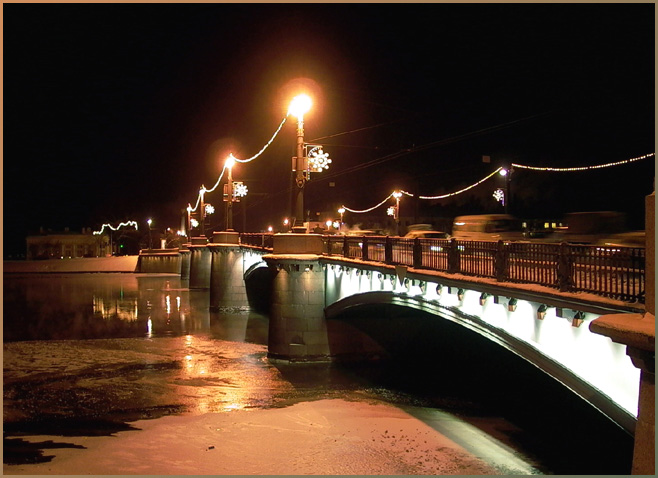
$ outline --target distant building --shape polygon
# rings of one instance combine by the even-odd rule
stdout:
[[[81,233],[69,231],[67,227],[63,232],[44,231],[42,227],[38,235],[31,235],[27,237],[27,260],[87,257],[101,257],[110,254],[110,243],[107,235],[94,235],[91,228],[83,228]]]

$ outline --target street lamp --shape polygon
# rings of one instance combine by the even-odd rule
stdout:
[[[190,240],[192,236],[192,232],[191,217],[192,208],[190,204],[188,202],[187,213],[187,234],[188,240]]]
[[[393,196],[396,200],[396,204],[394,212],[394,218],[396,222],[396,235],[399,236],[399,209],[400,199],[402,195],[402,193],[398,191],[394,191]]]
[[[226,187],[225,185],[224,199],[226,202],[226,231],[233,231],[232,203],[233,205],[233,189],[232,168],[235,164],[235,160],[232,154],[230,154],[225,163],[225,167],[228,171],[228,177]]]
[[[149,250],[152,249],[152,245],[151,230],[152,219],[150,217],[147,221],[149,233]]]
[[[202,185],[199,192],[200,200],[199,207],[200,207],[199,211],[200,221],[199,219],[200,227],[200,236],[203,237],[205,236],[205,212],[204,195],[206,191],[205,186]]]
[[[504,196],[503,205],[505,209],[505,213],[509,213],[510,207],[511,198],[510,194],[511,178],[513,171],[511,167],[509,168],[500,168],[499,174],[504,177],[505,181],[505,187],[503,197]]]
[[[291,205],[291,216],[293,219],[293,225],[302,225],[304,217],[304,200],[303,196],[304,188],[307,179],[305,175],[306,167],[304,153],[304,126],[303,117],[305,113],[309,111],[312,104],[311,98],[304,94],[295,97],[291,102],[288,113],[298,118],[297,129],[296,156],[293,158],[292,167],[293,195],[294,199]]]

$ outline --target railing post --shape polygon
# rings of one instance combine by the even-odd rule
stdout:
[[[346,235],[344,236],[343,237],[343,256],[345,257],[349,257],[349,245],[348,240]]]
[[[448,273],[455,273],[459,272],[459,268],[460,262],[458,246],[456,238],[449,238],[448,259]]]
[[[508,264],[508,260],[509,254],[504,241],[498,240],[496,249],[494,267],[495,265],[495,274],[497,282],[502,282],[506,280],[508,276],[507,270]]]
[[[416,237],[418,238],[414,238],[412,258],[413,258],[413,268],[422,268],[422,248],[420,238]]]
[[[560,244],[559,250],[557,275],[559,290],[563,292],[569,291],[572,287],[572,269],[571,250],[568,244],[564,242]]]
[[[393,261],[393,249],[392,240],[390,236],[386,236],[385,241],[385,263],[390,265]]]
[[[362,239],[362,260],[368,260],[368,240],[367,236],[364,236]]]

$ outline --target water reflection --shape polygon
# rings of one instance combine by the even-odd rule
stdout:
[[[205,290],[190,290],[188,281],[172,275],[102,274],[30,274],[26,275],[5,275],[3,283],[4,295],[4,342],[24,340],[53,340],[99,338],[176,337],[191,334],[206,334],[218,339],[267,344],[267,317],[249,309],[209,311],[209,292]]]

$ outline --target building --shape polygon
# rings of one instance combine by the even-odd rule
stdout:
[[[26,260],[86,257],[101,257],[110,254],[110,242],[108,235],[94,235],[91,228],[83,228],[81,233],[71,231],[67,228],[62,232],[54,232],[50,230],[45,231],[42,227],[38,235],[31,235],[26,238],[27,246]]]

